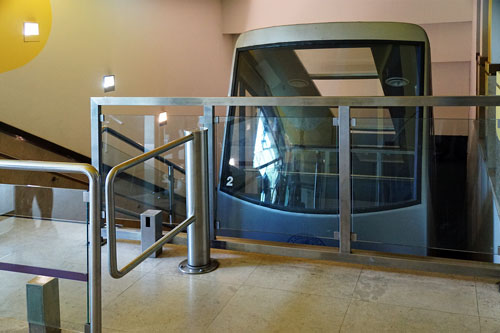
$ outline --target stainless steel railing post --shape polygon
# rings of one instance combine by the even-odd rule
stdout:
[[[339,244],[339,253],[351,253],[351,232],[352,228],[351,223],[351,199],[351,146],[350,137],[351,133],[350,128],[350,106],[340,106],[339,109],[339,190],[339,206],[340,210],[339,223],[339,231],[340,235]]]
[[[89,301],[90,333],[100,333],[102,330],[101,283],[101,255],[100,232],[100,184],[98,171],[92,166],[88,164],[80,163],[53,162],[43,161],[6,160],[0,160],[0,169],[48,172],[79,173],[87,176],[89,183],[89,207],[90,241],[89,268],[88,266]]]
[[[218,267],[218,262],[210,258],[209,208],[208,169],[208,160],[207,129],[199,129],[201,130],[192,132],[193,140],[187,143],[185,148],[186,178],[186,216],[195,216],[195,222],[188,226],[187,230],[188,244],[188,258],[179,264],[179,268],[183,273],[192,274],[198,274],[207,273],[214,270]],[[192,133],[186,133],[187,136]]]
[[[170,213],[169,218],[169,223],[172,224],[174,223],[174,202],[175,198],[174,194],[175,184],[174,173],[174,169],[172,165],[168,165],[168,171],[169,191],[169,209]]]

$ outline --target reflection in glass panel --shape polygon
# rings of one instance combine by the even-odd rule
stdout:
[[[337,109],[322,107],[263,107],[255,109],[240,107],[230,109],[229,116],[234,118],[227,123],[225,155],[223,159],[221,190],[252,202],[289,211],[317,213],[338,213],[337,129],[332,122],[337,116]],[[423,93],[422,62],[423,45],[418,43],[384,42],[315,42],[314,46],[292,43],[275,47],[263,47],[238,51],[233,96],[360,96],[373,95],[406,96],[419,95]],[[421,124],[422,112],[420,108],[393,108],[351,109],[351,115],[358,120],[351,132],[352,150],[353,211],[380,210],[419,203],[420,158],[422,141]]]
[[[59,328],[71,331],[77,327],[83,330],[84,326],[88,321],[88,296],[87,291],[89,242],[88,207],[83,200],[85,190],[81,190],[23,185],[0,184],[0,193],[3,199],[0,203],[0,279],[1,283],[0,296],[2,303],[0,307],[0,326],[3,331],[18,331],[22,328],[28,330],[26,284],[38,275],[58,277],[59,292],[57,296],[61,309],[59,323],[51,322]],[[8,327],[15,323],[15,327]]]
[[[227,192],[255,203],[293,211],[307,211],[312,212],[337,210],[337,187],[338,178],[336,138],[336,129],[331,125],[332,120],[331,116],[322,118],[308,118],[306,126],[317,125],[313,128],[320,128],[326,124],[332,136],[323,140],[326,144],[320,145],[321,138],[315,130],[303,131],[303,118],[276,117],[269,108],[247,109],[247,118],[234,118],[231,128],[235,134],[227,145],[225,164],[224,172],[222,176],[226,181],[222,184]]]

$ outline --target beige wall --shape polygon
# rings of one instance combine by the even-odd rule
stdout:
[[[89,97],[104,95],[101,85],[102,75],[116,74],[117,90],[105,96],[227,96],[234,35],[252,29],[283,24],[334,21],[401,21],[421,24],[428,33],[431,41],[433,64],[434,95],[466,95],[474,87],[475,69],[474,65],[475,43],[473,33],[475,0],[241,0],[84,0],[52,0],[53,18],[52,30],[46,46],[36,58],[24,66],[0,75],[0,120],[81,153],[90,155],[90,138]],[[439,117],[456,117],[455,111],[441,109],[437,111]],[[197,113],[194,109],[172,109],[172,114]],[[460,110],[460,117],[466,117],[468,110]]]
[[[278,0],[222,0],[223,18],[223,32],[235,34],[258,28],[287,24],[345,21],[384,21],[407,22],[421,25],[426,31],[429,37],[431,45],[433,80],[433,95],[467,95],[475,93],[475,57],[476,49],[475,26],[476,0],[311,0],[307,1],[297,0],[282,1]],[[458,109],[438,108],[434,114],[439,118],[469,118],[469,108]]]
[[[172,0],[52,0],[53,19],[52,30],[46,46],[36,58],[24,66],[0,75],[0,120],[76,151],[90,156],[90,136],[89,97],[94,96],[103,96],[102,75],[115,74],[117,82],[116,91],[105,96],[225,96],[227,92],[233,42],[232,37],[222,34],[220,0],[192,0],[188,1]]]
[[[223,6],[223,29],[225,33],[239,33],[253,29],[279,25],[317,22],[352,21],[383,21],[406,22],[421,24],[464,22],[471,20],[473,9],[472,5],[476,0],[306,0],[222,0]]]

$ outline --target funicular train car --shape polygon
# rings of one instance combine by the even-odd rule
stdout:
[[[338,146],[337,107],[233,107],[228,109],[221,156],[216,217],[218,222],[217,235],[273,241],[332,246],[338,245],[335,235],[339,225]],[[264,28],[243,33],[236,42],[230,88],[230,96],[412,96],[431,95],[430,70],[430,48],[427,36],[422,28],[413,24],[354,22],[309,24]],[[358,240],[353,247],[394,252],[425,255],[428,239],[428,226],[431,222],[430,205],[430,144],[432,140],[432,111],[424,107],[388,107],[382,108],[352,108],[351,144],[352,158],[352,224]]]

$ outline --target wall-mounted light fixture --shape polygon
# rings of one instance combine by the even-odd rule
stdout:
[[[35,42],[40,41],[39,30],[39,24],[35,22],[24,22],[23,29],[24,41],[27,42]]]
[[[113,75],[107,75],[103,77],[103,86],[105,94],[107,92],[115,91],[115,76]]]
[[[162,126],[167,124],[167,112],[163,112],[158,115],[158,120],[159,126]]]

